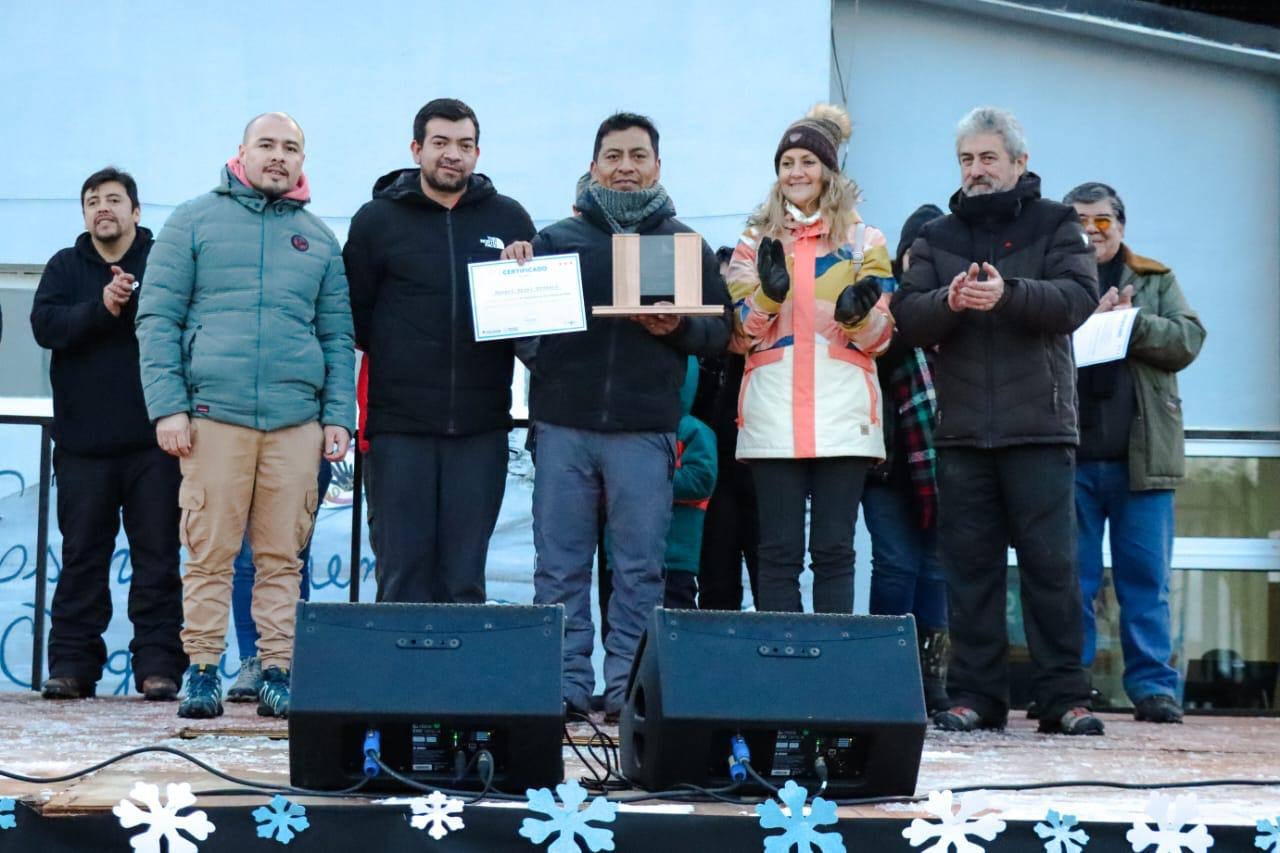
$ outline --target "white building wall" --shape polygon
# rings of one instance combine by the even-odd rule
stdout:
[[[1280,125],[1280,78],[1156,50],[1158,36],[1137,47],[907,0],[836,0],[834,12],[836,52],[856,126],[847,168],[865,190],[864,217],[885,231],[894,246],[903,220],[919,205],[928,201],[943,207],[960,182],[954,156],[954,124],[972,107],[988,103],[1012,109],[1022,122],[1030,142],[1030,168],[1042,176],[1045,196],[1058,199],[1079,182],[1101,180],[1117,188],[1128,207],[1127,243],[1137,252],[1170,264],[1209,332],[1202,355],[1179,379],[1188,429],[1280,430]],[[841,90],[833,69],[833,93]]]

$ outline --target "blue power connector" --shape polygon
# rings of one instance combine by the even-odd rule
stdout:
[[[380,731],[371,727],[366,733],[362,753],[364,757],[363,770],[365,777],[372,778],[378,776],[381,770],[375,757],[380,758]]]
[[[729,773],[731,781],[738,783],[746,781],[748,774],[743,762],[750,762],[750,751],[741,733],[734,735],[731,740],[731,747],[732,753],[729,763]]]

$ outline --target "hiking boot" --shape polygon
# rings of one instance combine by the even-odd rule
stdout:
[[[1081,735],[1103,735],[1105,730],[1104,723],[1087,708],[1083,707],[1074,707],[1069,709],[1053,722],[1042,718],[1037,731],[1048,734]]]
[[[1004,729],[1004,723],[986,720],[976,711],[965,706],[956,705],[934,715],[932,719],[935,727],[943,731],[962,732],[972,732],[981,729]]]
[[[223,714],[221,678],[216,664],[192,665],[188,668],[185,696],[178,707],[178,716],[186,718],[201,719],[217,717]]]
[[[1134,709],[1134,720],[1158,723],[1175,723],[1179,724],[1183,722],[1183,710],[1173,697],[1163,694],[1155,694],[1143,698],[1136,703]]]
[[[179,684],[171,677],[160,675],[155,675],[144,678],[142,684],[142,693],[145,700],[152,701],[176,701],[179,691]]]
[[[918,638],[918,648],[923,684],[924,695],[927,712],[931,715],[950,709],[951,704],[945,688],[950,652],[950,634],[944,629],[924,628]]]
[[[262,671],[262,686],[259,693],[259,702],[257,713],[261,716],[287,718],[289,713],[290,695],[290,670],[270,665]]]
[[[236,679],[227,692],[227,702],[244,703],[257,701],[263,682],[262,670],[259,658],[255,655],[241,659],[239,672]]]
[[[96,695],[96,683],[83,681],[73,676],[52,676],[43,683],[41,697],[48,700],[59,699],[70,699],[91,698]]]

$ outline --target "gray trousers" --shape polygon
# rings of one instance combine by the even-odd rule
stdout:
[[[537,422],[533,504],[534,538],[537,555],[534,602],[538,604],[564,604],[566,613],[563,684],[564,700],[578,709],[587,709],[595,684],[591,661],[594,633],[591,610],[592,567],[598,539],[597,518],[604,511],[614,589],[606,610],[610,629],[605,640],[605,707],[607,712],[620,710],[633,655],[647,619],[663,597],[662,566],[672,507],[672,477],[675,461],[675,433],[654,432],[598,432]]]

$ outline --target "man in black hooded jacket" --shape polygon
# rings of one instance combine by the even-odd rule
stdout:
[[[150,700],[173,700],[188,662],[179,639],[182,617],[179,553],[179,462],[159,448],[144,403],[134,322],[138,292],[153,241],[150,230],[138,226],[140,211],[136,184],[129,174],[110,167],[90,175],[80,191],[86,230],[72,247],[57,252],[46,265],[35,295],[30,320],[36,342],[52,351],[50,378],[53,393],[58,525],[63,537],[61,569],[53,597],[49,643],[50,678],[42,685],[45,699],[93,697],[108,655],[102,636],[111,619],[110,571],[122,512],[132,568],[127,612],[135,630],[130,646],[135,686]]]
[[[379,564],[378,601],[398,602],[481,603],[486,599],[484,570],[488,545],[502,502],[506,479],[514,350],[511,341],[475,342],[467,272],[468,263],[497,260],[506,244],[530,239],[535,230],[528,214],[516,201],[498,194],[487,177],[473,172],[480,151],[478,120],[469,106],[455,99],[435,99],[417,113],[411,150],[419,168],[393,171],[376,182],[373,197],[353,218],[344,252],[356,338],[370,365],[365,436],[370,442],[371,500],[378,512],[375,547]]]
[[[1104,726],[1089,710],[1089,686],[1080,660],[1083,638],[1075,558],[1074,465],[1078,433],[1071,333],[1089,317],[1098,303],[1096,264],[1073,208],[1040,198],[1040,178],[1026,171],[1026,142],[1016,118],[1002,110],[981,106],[963,118],[956,133],[963,187],[950,199],[952,214],[927,223],[911,248],[911,264],[891,305],[900,333],[914,346],[936,346],[937,426],[940,540],[948,578],[953,655],[947,685],[953,707],[935,716],[939,728],[963,731],[1004,726],[1008,711],[1006,610],[1007,548],[1011,542],[1017,553],[1023,614],[1043,732],[1101,734]]]

